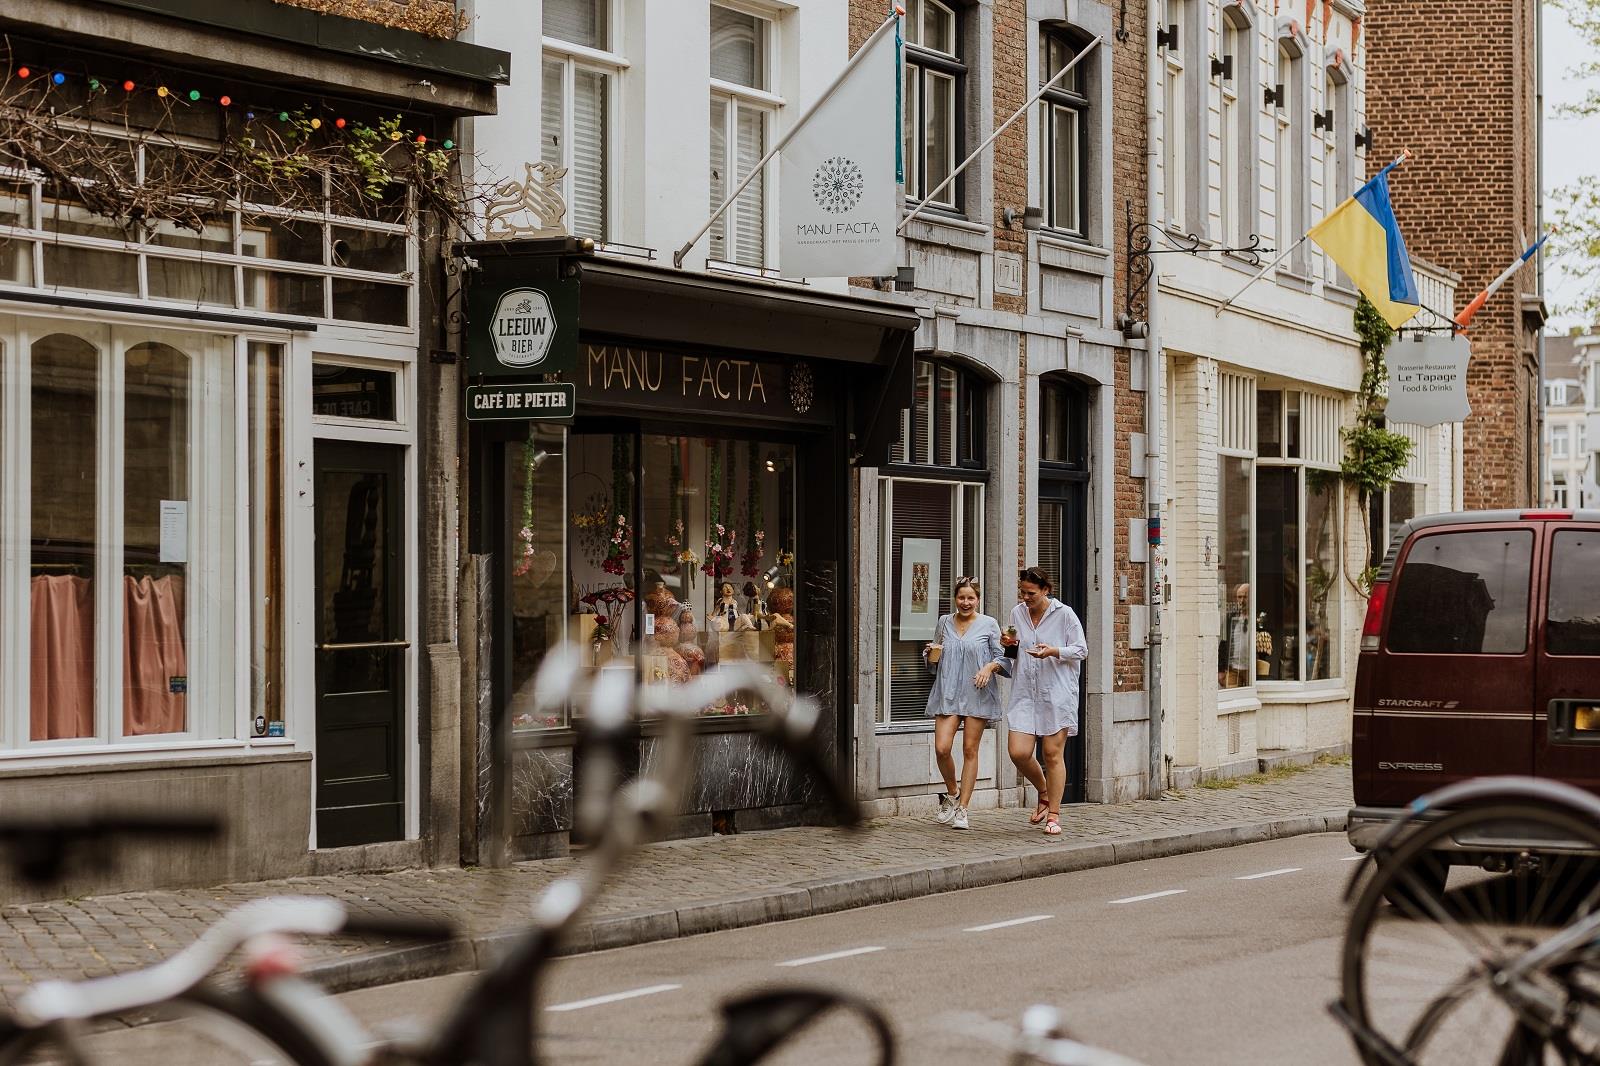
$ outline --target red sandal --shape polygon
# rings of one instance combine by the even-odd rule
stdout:
[[[1029,824],[1037,825],[1044,820],[1048,812],[1048,800],[1041,800],[1038,804],[1035,811],[1029,818]]]

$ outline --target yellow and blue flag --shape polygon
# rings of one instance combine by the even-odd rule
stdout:
[[[1391,205],[1387,175],[1405,156],[1389,164],[1307,233],[1341,267],[1389,324],[1397,329],[1420,310],[1420,299],[1409,256]]]

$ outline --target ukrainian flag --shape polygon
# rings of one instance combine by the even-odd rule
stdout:
[[[1386,176],[1401,160],[1397,160],[1387,166],[1307,233],[1349,276],[1391,326],[1398,328],[1419,311],[1420,299],[1405,243],[1394,215]]]

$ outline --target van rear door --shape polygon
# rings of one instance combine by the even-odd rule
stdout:
[[[1548,573],[1542,596],[1536,708],[1535,772],[1600,794],[1600,526],[1562,521],[1546,522]]]
[[[1361,799],[1363,805],[1399,806],[1450,781],[1490,774],[1529,774],[1533,771],[1534,652],[1529,613],[1535,557],[1539,548],[1532,524],[1424,526],[1403,547],[1388,595],[1387,617],[1370,687],[1362,686],[1366,704],[1356,712],[1370,717],[1365,767],[1372,785]]]

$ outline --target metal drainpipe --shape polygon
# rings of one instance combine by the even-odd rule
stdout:
[[[1162,682],[1162,573],[1160,544],[1149,546],[1146,587],[1149,616],[1146,663],[1148,754],[1147,796],[1158,797],[1164,792]],[[1159,277],[1153,269],[1147,289],[1146,384],[1146,464],[1147,520],[1159,523],[1164,489],[1162,464],[1164,372],[1165,368],[1158,323]],[[1146,102],[1147,174],[1144,209],[1148,215],[1156,185],[1156,157],[1153,139],[1159,94],[1159,63],[1151,44],[1153,28],[1159,24],[1161,0],[1148,0],[1144,47],[1147,67]]]

